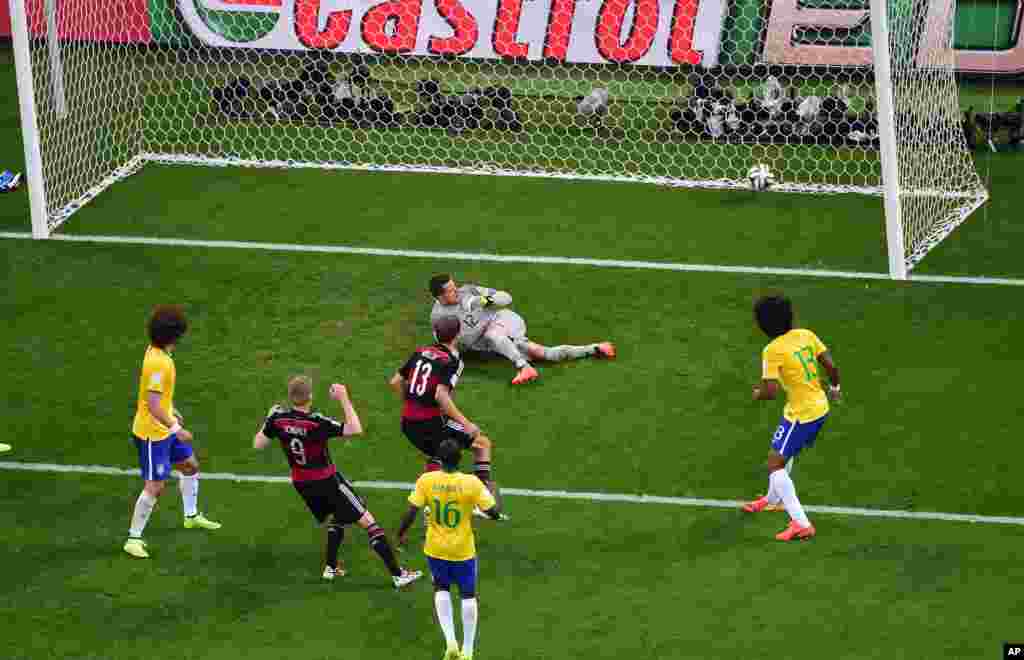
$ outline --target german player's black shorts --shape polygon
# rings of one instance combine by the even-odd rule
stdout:
[[[367,511],[365,503],[352,486],[339,472],[328,478],[309,481],[297,481],[292,483],[318,522],[323,523],[332,513],[337,524],[346,525],[357,522]]]
[[[439,416],[423,420],[414,420],[402,419],[401,426],[403,432],[413,445],[429,458],[436,458],[438,449],[441,442],[450,438],[455,439],[463,449],[469,449],[473,443],[473,437],[466,433],[461,424]]]

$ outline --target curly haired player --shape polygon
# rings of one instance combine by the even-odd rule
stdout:
[[[752,393],[754,401],[775,399],[781,387],[786,392],[787,400],[782,419],[773,436],[768,461],[769,489],[766,495],[742,506],[746,512],[759,512],[781,502],[791,518],[790,526],[775,536],[780,541],[812,538],[817,533],[797,496],[794,484],[786,468],[787,461],[792,460],[806,447],[812,447],[829,415],[829,397],[838,400],[840,393],[839,369],[835,365],[827,348],[815,334],[807,329],[793,327],[793,310],[790,300],[781,296],[767,296],[759,299],[754,305],[754,316],[760,329],[773,340],[763,350],[763,371],[761,383],[753,387]],[[827,372],[830,382],[827,395],[822,386],[818,369],[819,364]]]

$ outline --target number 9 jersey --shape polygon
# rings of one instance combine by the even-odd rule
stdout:
[[[418,348],[400,369],[399,373],[406,383],[402,419],[419,421],[441,416],[441,411],[436,396],[437,386],[442,385],[447,386],[453,393],[462,372],[464,364],[458,354],[441,344]]]
[[[336,420],[316,412],[306,412],[302,410],[275,405],[269,412],[262,429],[263,436],[278,440],[291,468],[292,480],[296,482],[325,479],[331,477],[337,471],[329,452],[328,441],[334,437],[344,436],[344,425]]]

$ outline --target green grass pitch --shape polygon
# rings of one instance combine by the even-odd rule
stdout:
[[[1018,374],[1024,366],[1024,287],[906,283],[278,252],[0,240],[0,359],[6,372],[0,391],[9,461],[133,466],[129,437],[147,312],[158,301],[185,301],[193,328],[178,350],[178,406],[187,415],[206,472],[286,475],[279,450],[252,451],[251,436],[293,372],[313,374],[322,410],[336,414],[324,391],[331,380],[347,382],[367,431],[334,455],[351,480],[413,481],[421,463],[397,428],[398,405],[385,382],[415,345],[428,339],[426,279],[437,270],[511,291],[534,339],[551,344],[611,338],[621,346],[618,360],[543,365],[536,386],[512,388],[512,368],[498,360],[470,361],[457,400],[496,442],[495,477],[511,488],[744,499],[764,492],[766,446],[782,405],[750,402],[764,340],[751,323],[750,302],[761,292],[783,290],[794,299],[801,321],[821,334],[843,371],[845,394],[817,447],[799,458],[793,477],[805,504],[1019,516],[1024,507]],[[511,523],[478,526],[481,567],[478,660],[561,658],[989,658],[1022,633],[1022,526],[812,514],[820,535],[808,543],[779,544],[771,536],[785,525],[784,513],[750,516],[728,509],[507,497]],[[352,575],[331,585],[318,581],[322,538],[290,485],[207,480],[201,488],[201,507],[226,527],[213,534],[181,529],[179,495],[170,487],[149,524],[150,562],[134,561],[120,551],[139,484],[135,477],[0,471],[0,658],[404,659],[439,658],[444,647],[425,582],[396,594],[361,531],[350,530],[341,553]],[[96,199],[61,230],[69,234],[114,234],[874,271],[886,268],[880,203],[873,199],[671,190],[648,186],[480,177],[149,167]],[[1024,277],[1021,157],[978,155],[994,199],[922,262],[921,273]],[[0,66],[0,168],[23,169],[12,71]],[[400,490],[363,489],[371,509],[391,532],[405,506]],[[0,197],[0,231],[28,231],[25,190]],[[424,570],[418,525],[403,562]]]

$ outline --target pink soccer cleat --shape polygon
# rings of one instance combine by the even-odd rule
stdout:
[[[791,521],[788,527],[784,530],[776,535],[776,539],[782,541],[788,541],[796,539],[805,540],[810,538],[816,535],[816,531],[813,525],[808,525],[802,528],[796,521]]]
[[[511,382],[513,385],[517,385],[529,382],[539,378],[539,374],[536,369],[529,365],[524,366],[518,373]]]
[[[596,350],[595,357],[610,359],[616,358],[616,350],[615,345],[611,342],[601,342],[596,345]]]
[[[742,509],[747,512],[754,513],[760,512],[766,509],[769,505],[767,496],[763,496],[755,500],[747,503],[742,506]]]

